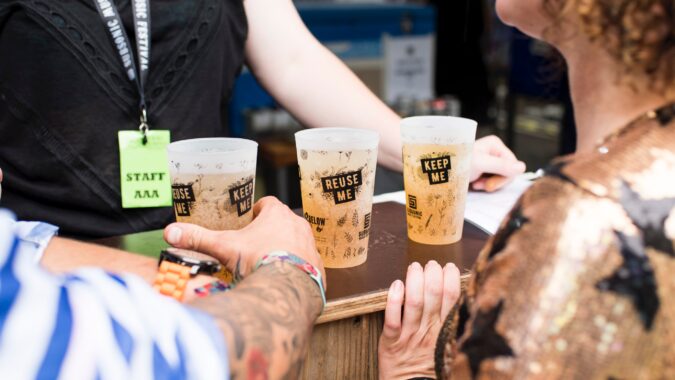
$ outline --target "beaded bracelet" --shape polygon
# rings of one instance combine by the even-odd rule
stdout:
[[[283,251],[276,251],[262,257],[256,265],[254,270],[257,270],[261,266],[269,264],[275,261],[287,262],[293,265],[309,275],[311,279],[315,281],[319,287],[323,303],[324,308],[326,304],[326,298],[321,273],[313,265],[294,255]]]
[[[207,284],[203,285],[205,286],[199,287],[194,289],[196,296],[202,298],[218,293],[227,291],[233,288],[233,284],[228,284],[222,281],[218,280]]]

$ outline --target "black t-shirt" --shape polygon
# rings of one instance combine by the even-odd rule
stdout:
[[[20,219],[47,221],[60,226],[63,234],[91,237],[106,236],[159,228],[173,220],[172,208],[136,209],[121,209],[117,131],[138,129],[138,95],[135,85],[127,79],[116,51],[92,0],[0,0],[0,166],[6,174],[0,206],[13,210]],[[226,107],[234,81],[243,64],[247,25],[242,0],[151,0],[152,46],[150,68],[146,92],[151,127],[171,131],[173,141],[189,138],[226,135]],[[130,0],[115,0],[135,51],[135,44]]]

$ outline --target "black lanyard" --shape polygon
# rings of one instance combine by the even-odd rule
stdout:
[[[151,44],[151,29],[150,6],[149,0],[131,0],[136,42],[138,66],[135,60],[130,40],[127,35],[114,0],[94,0],[99,14],[108,30],[112,41],[118,53],[125,71],[130,81],[135,82],[140,98],[140,129],[143,134],[143,144],[147,142],[147,131],[149,127],[147,121],[147,110],[145,96],[145,87],[149,71]]]

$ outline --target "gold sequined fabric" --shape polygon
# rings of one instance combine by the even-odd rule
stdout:
[[[437,346],[437,369],[443,378],[464,379],[675,379],[675,120],[643,119],[590,154],[559,159],[552,164],[545,177],[539,180],[526,192],[480,255],[458,312],[447,320]],[[453,326],[458,326],[460,336],[455,338]]]

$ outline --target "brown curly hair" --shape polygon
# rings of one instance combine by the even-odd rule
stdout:
[[[616,59],[621,63],[626,73],[647,75],[653,88],[667,93],[675,90],[675,0],[544,0],[544,9],[555,21],[554,27],[562,22],[563,16],[569,12],[576,12],[582,24],[582,29],[592,40],[600,43]]]

